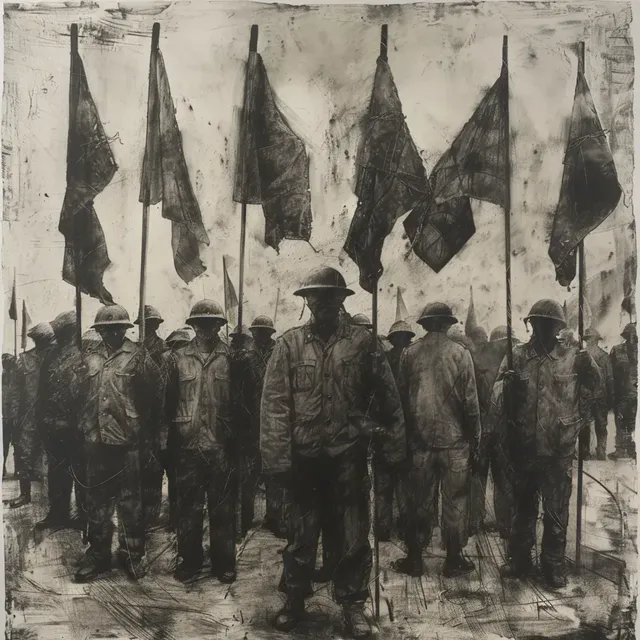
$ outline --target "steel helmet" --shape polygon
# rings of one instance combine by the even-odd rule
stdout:
[[[439,302],[426,304],[418,321],[419,324],[423,324],[424,320],[441,318],[444,319],[448,319],[453,325],[459,322],[454,316],[451,309],[447,304]]]
[[[488,340],[488,336],[486,330],[482,327],[478,326],[473,328],[469,331],[468,335],[474,342],[481,343],[486,343]]]
[[[236,326],[233,331],[228,335],[233,336],[238,336],[242,335],[247,337],[252,338],[252,335],[249,329],[246,325],[242,325],[242,327]]]
[[[166,338],[166,342],[169,346],[178,342],[191,342],[192,338],[192,332],[184,328],[183,328],[174,331]]]
[[[637,336],[636,335],[636,323],[628,323],[624,328],[622,332],[621,331],[621,336],[626,339]]]
[[[269,317],[265,316],[257,316],[253,321],[251,325],[250,329],[268,329],[275,333],[274,323]]]
[[[397,334],[402,333],[408,334],[413,337],[415,336],[415,332],[413,332],[409,324],[402,320],[394,323],[391,327],[388,334],[387,338],[391,337],[393,334]]]
[[[351,325],[363,326],[367,328],[371,329],[373,326],[370,320],[365,314],[360,313],[351,317]]]
[[[294,292],[294,295],[303,296],[312,291],[323,290],[340,290],[348,296],[355,293],[346,286],[346,281],[340,272],[330,267],[322,267],[311,272],[305,279],[299,289]]]
[[[227,323],[222,306],[213,300],[205,299],[194,304],[188,317],[186,323],[190,325],[195,321],[200,320],[213,320],[215,319],[223,321],[223,325]]]
[[[69,311],[58,314],[51,322],[50,325],[53,332],[58,335],[66,330],[70,330],[76,326],[77,318],[75,311]]]
[[[529,313],[525,319],[525,323],[532,318],[536,317],[548,319],[556,321],[566,327],[566,321],[563,309],[559,303],[549,299],[542,299],[533,304]]]
[[[50,323],[44,322],[45,323],[40,323],[30,328],[27,334],[34,342],[41,341],[46,341],[51,342],[54,338],[54,334],[53,329]]]
[[[145,317],[145,321],[156,320],[160,323],[165,322],[161,316],[160,312],[154,307],[150,305],[145,305],[144,312]],[[138,313],[138,317],[135,321],[136,325],[140,324],[140,316]]]
[[[503,340],[507,340],[508,336],[507,331],[507,327],[502,325],[493,329],[490,335],[490,342],[495,342]]]
[[[133,327],[127,310],[123,307],[116,304],[107,305],[98,310],[92,328],[95,328],[105,326],[124,326],[128,328]]]
[[[597,330],[592,327],[588,327],[590,328],[587,328],[584,334],[584,339],[589,339],[602,340],[602,337]]]

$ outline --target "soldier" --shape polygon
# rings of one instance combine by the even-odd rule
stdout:
[[[637,394],[638,346],[636,323],[628,323],[620,334],[626,341],[613,347],[610,356],[613,375],[614,397],[614,412],[616,428],[616,449],[609,457],[613,459],[630,458],[635,459],[636,455],[634,437],[637,409]]]
[[[83,384],[83,404],[80,421],[86,444],[87,460],[87,487],[89,547],[82,559],[75,575],[76,582],[87,582],[110,570],[113,528],[112,519],[115,505],[117,509],[119,528],[119,562],[129,577],[135,580],[144,577],[146,570],[142,562],[145,547],[142,499],[141,442],[153,440],[145,431],[159,429],[161,417],[161,384],[160,373],[154,361],[147,353],[125,337],[127,329],[132,327],[127,311],[118,304],[103,307],[97,312],[93,326],[101,336],[103,345],[86,356],[85,377]]]
[[[491,416],[492,402],[492,392],[500,366],[506,354],[508,346],[506,326],[499,326],[492,331],[489,342],[476,349],[473,355],[482,425],[482,438],[477,472],[473,475],[471,485],[471,519],[470,534],[474,534],[483,527],[486,508],[486,491],[489,469],[491,469],[494,488],[494,508],[497,527],[502,539],[508,539],[511,524],[512,510],[512,495],[507,476],[507,447],[504,439],[505,433]]]
[[[176,532],[178,521],[176,475],[175,452],[176,444],[176,433],[174,424],[168,425],[166,420],[162,420],[164,425],[160,439],[159,460],[167,476],[168,484],[168,495],[170,512],[169,517],[169,529]],[[166,379],[170,354],[189,345],[193,338],[193,330],[188,325],[172,332],[167,338],[165,342],[169,350],[163,353],[163,364],[160,371],[165,377],[162,385],[166,385]]]
[[[399,370],[399,387],[407,421],[407,434],[412,460],[408,470],[407,482],[410,487],[408,508],[407,557],[397,562],[395,568],[414,577],[423,574],[422,551],[431,540],[434,518],[434,495],[441,485],[443,510],[441,531],[447,554],[442,573],[448,577],[468,573],[474,570],[474,564],[462,555],[468,540],[468,511],[470,468],[476,464],[481,433],[480,413],[472,358],[468,350],[446,336],[449,327],[457,322],[448,305],[437,302],[426,305],[418,321],[428,333],[406,349],[401,358]]]
[[[259,390],[259,397],[261,398],[267,366],[275,346],[275,342],[272,337],[275,332],[273,321],[266,316],[257,316],[251,325],[250,329],[259,358],[259,379],[260,383]],[[286,525],[284,517],[284,500],[283,489],[276,484],[266,482],[266,504],[265,527],[280,538],[286,538]]]
[[[261,471],[261,465],[259,447],[259,435],[260,405],[262,382],[260,371],[260,357],[254,347],[252,334],[244,324],[241,329],[237,326],[230,335],[232,340],[231,350],[232,356],[231,378],[233,403],[233,423],[237,429],[235,441],[240,473],[240,491],[241,529],[240,534],[243,538],[252,526],[254,518],[254,506],[256,493]]]
[[[447,336],[453,341],[459,344],[465,348],[469,351],[473,351],[475,347],[475,343],[469,336],[465,335],[461,327],[457,324],[451,326],[447,332]]]
[[[36,424],[41,430],[41,437],[48,459],[48,488],[49,510],[44,519],[35,524],[37,530],[64,527],[84,529],[86,520],[85,490],[86,480],[85,476],[86,464],[83,439],[78,422],[81,399],[80,390],[81,353],[76,343],[77,324],[75,311],[60,313],[50,324],[55,335],[56,344],[43,361],[39,383],[39,401],[36,407]],[[70,502],[72,490],[75,494],[76,518],[70,518]]]
[[[178,556],[182,559],[174,574],[175,579],[182,582],[192,579],[201,571],[203,562],[203,509],[206,496],[208,508],[210,536],[211,571],[222,583],[231,583],[236,579],[235,528],[236,472],[230,389],[231,351],[220,339],[219,331],[226,323],[222,307],[212,300],[202,300],[194,305],[187,321],[195,330],[195,339],[186,346],[171,353],[168,358],[166,397],[167,419],[175,425],[178,508]]]
[[[333,573],[334,597],[342,607],[347,632],[357,638],[369,636],[371,630],[364,613],[371,567],[371,550],[368,538],[368,509],[369,487],[367,467],[367,447],[376,429],[369,414],[373,391],[376,403],[384,410],[385,439],[380,442],[385,459],[389,464],[402,462],[406,454],[406,442],[401,405],[392,373],[378,346],[376,354],[371,355],[372,335],[366,329],[351,324],[339,314],[345,298],[353,294],[338,271],[326,266],[313,272],[294,294],[305,298],[313,318],[305,325],[286,332],[277,341],[265,376],[261,417],[261,453],[265,472],[288,490],[291,500],[290,536],[283,555],[287,602],[274,621],[275,627],[282,631],[292,630],[304,616],[304,597],[310,591],[319,534],[322,522],[333,522],[331,535],[323,538],[330,544],[330,556],[340,558]]]
[[[410,345],[412,340],[415,336],[415,334],[407,323],[403,321],[396,321],[391,327],[387,338],[392,345],[392,349],[387,352],[387,357],[395,378],[397,379],[400,358],[405,349]]]
[[[369,318],[365,314],[359,313],[351,317],[351,324],[358,326],[362,326],[367,329],[372,330],[373,326]]]
[[[13,415],[12,398],[16,365],[14,356],[5,352],[2,356],[2,389],[3,409],[2,413],[3,423],[3,478],[7,476],[6,464],[13,435],[15,420],[15,416]]]
[[[43,360],[54,341],[54,333],[49,323],[40,323],[31,328],[27,334],[33,341],[36,347],[23,353],[19,358],[11,394],[12,406],[9,414],[15,418],[14,444],[16,468],[20,486],[20,496],[9,503],[11,508],[17,508],[31,503],[31,483],[34,479],[36,472],[35,466],[40,448],[39,428],[36,422],[36,409],[38,398],[40,376]]]
[[[603,338],[594,328],[590,327],[585,332],[584,337],[587,350],[594,360],[600,371],[601,382],[592,398],[587,395],[586,418],[586,423],[583,429],[585,440],[584,445],[585,451],[589,452],[590,444],[591,421],[595,422],[595,431],[597,440],[596,451],[596,460],[606,460],[607,432],[607,420],[609,408],[613,406],[613,378],[610,359],[608,354],[598,346],[598,342]]]
[[[154,435],[154,443],[148,442],[142,442],[142,494],[145,523],[147,530],[156,523],[160,513],[162,498],[163,465],[160,460],[161,454],[157,447],[159,443],[156,438],[161,426],[147,432]],[[163,355],[167,349],[165,342],[157,333],[160,325],[164,321],[156,307],[145,305],[144,313],[145,317],[145,334],[144,345],[149,355],[154,361],[158,368],[162,369],[164,362]],[[133,324],[140,325],[140,315]]]
[[[514,412],[509,426],[510,456],[514,473],[514,514],[508,547],[509,563],[504,570],[505,576],[523,578],[530,573],[532,566],[531,551],[535,543],[538,512],[538,496],[542,495],[544,532],[540,559],[543,577],[550,588],[559,588],[566,585],[564,563],[570,498],[572,487],[572,460],[581,424],[579,409],[579,386],[594,389],[600,379],[598,369],[590,355],[576,346],[565,346],[557,338],[559,331],[566,325],[562,307],[554,301],[545,299],[535,303],[525,321],[531,324],[533,335],[526,344],[516,346],[513,353],[513,371],[509,371],[506,357],[501,365],[497,380],[504,380],[505,402],[510,397]]]

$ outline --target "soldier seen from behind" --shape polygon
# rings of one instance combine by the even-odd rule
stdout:
[[[508,349],[507,326],[499,326],[492,331],[489,341],[476,348],[472,355],[474,362],[482,427],[482,436],[479,454],[478,467],[471,479],[471,519],[470,532],[472,536],[485,526],[486,500],[486,491],[490,469],[493,482],[493,504],[497,528],[502,539],[507,539],[510,531],[512,512],[512,494],[508,479],[508,452],[504,429],[491,417],[493,387],[500,367]]]
[[[448,337],[447,332],[457,321],[448,305],[437,302],[426,305],[418,321],[427,332],[425,336],[406,348],[401,358],[398,379],[405,412],[410,458],[405,481],[408,489],[408,528],[406,536],[407,556],[396,563],[395,568],[414,577],[423,574],[422,552],[431,540],[435,518],[435,494],[441,492],[442,514],[441,532],[446,552],[443,574],[448,577],[465,574],[474,570],[474,564],[462,554],[468,540],[469,489],[471,469],[476,467],[481,434],[480,412],[473,363],[469,350]]]
[[[147,529],[155,525],[159,517],[162,499],[162,484],[164,472],[163,466],[160,460],[160,453],[157,438],[152,442],[142,442],[142,490],[145,525]],[[145,305],[144,313],[145,319],[145,331],[144,346],[148,354],[154,361],[160,371],[164,365],[163,355],[167,349],[165,342],[157,333],[160,326],[164,321],[157,309],[150,305]],[[161,427],[158,425],[148,433],[158,433]],[[139,315],[134,324],[140,325]],[[158,415],[163,415],[161,411]]]
[[[143,562],[145,548],[141,456],[142,443],[154,440],[152,432],[159,429],[161,418],[161,382],[160,373],[153,359],[125,336],[127,329],[132,327],[127,311],[118,304],[103,307],[97,312],[93,326],[102,337],[102,345],[85,356],[84,375],[80,423],[86,442],[87,464],[88,532],[89,546],[75,575],[76,582],[87,582],[110,570],[114,509],[117,509],[119,532],[118,561],[129,577],[135,580],[142,578],[146,572]]]
[[[20,354],[11,391],[6,398],[12,402],[8,415],[13,416],[14,426],[13,438],[15,455],[16,471],[19,479],[20,495],[9,502],[11,508],[17,508],[31,503],[31,483],[39,472],[36,468],[41,446],[40,431],[36,418],[40,415],[37,409],[39,401],[40,376],[43,362],[55,341],[53,329],[49,323],[40,323],[31,328],[27,335],[33,340],[35,347]]]
[[[236,561],[235,552],[236,522],[235,515],[237,479],[234,426],[232,422],[232,403],[230,382],[231,354],[229,347],[220,340],[219,331],[227,322],[221,306],[212,300],[202,300],[193,306],[187,322],[195,330],[195,338],[186,346],[170,353],[167,366],[166,405],[167,419],[175,430],[175,456],[178,510],[178,555],[181,560],[174,574],[176,581],[185,582],[197,577],[203,566],[203,512],[206,499],[209,521],[211,572],[220,582],[231,583],[236,579]]]
[[[597,345],[603,339],[595,328],[589,327],[585,332],[584,337],[586,344],[586,348],[594,360],[600,371],[601,383],[593,394],[588,394],[586,398],[587,402],[585,409],[585,424],[583,430],[585,441],[585,448],[588,452],[590,448],[591,423],[594,423],[597,442],[595,455],[597,460],[605,460],[607,444],[607,421],[609,409],[613,407],[613,378],[609,354]]]
[[[79,426],[79,414],[84,399],[80,388],[81,380],[81,353],[76,342],[77,324],[75,311],[68,311],[58,315],[51,323],[56,342],[43,361],[39,383],[39,401],[36,407],[36,421],[47,457],[49,510],[44,519],[35,525],[38,530],[53,528],[77,528],[84,531],[86,524],[86,464],[84,438]],[[75,495],[76,517],[70,517],[70,504],[72,489]]]
[[[291,631],[304,616],[304,598],[310,592],[319,536],[323,523],[332,523],[331,536],[323,534],[323,539],[330,547],[330,556],[337,559],[332,579],[335,600],[342,606],[347,633],[358,638],[369,636],[371,628],[364,614],[364,605],[369,593],[372,556],[369,540],[369,498],[370,484],[367,465],[368,444],[380,426],[386,436],[379,441],[381,456],[388,464],[400,463],[406,456],[406,442],[401,405],[391,370],[378,345],[373,356],[372,333],[363,327],[353,325],[340,313],[345,298],[353,294],[338,271],[325,266],[311,273],[295,294],[304,297],[312,318],[303,326],[289,330],[278,339],[265,376],[261,417],[261,451],[265,473],[286,488],[291,501],[290,534],[283,556],[286,593],[286,603],[273,622],[280,631]],[[369,412],[373,403],[379,406],[384,419],[375,424]]]
[[[13,435],[15,420],[13,413],[12,395],[13,391],[16,362],[15,356],[8,353],[2,353],[2,395],[3,405],[2,409],[3,427],[3,478],[7,476],[6,464]]]
[[[599,370],[589,353],[568,342],[564,344],[556,337],[566,325],[562,307],[554,301],[545,299],[535,303],[525,321],[531,324],[533,335],[526,344],[516,346],[513,351],[513,370],[509,370],[506,357],[501,365],[497,380],[503,383],[505,409],[512,407],[511,417],[507,415],[510,447],[509,453],[513,470],[514,514],[508,547],[508,564],[503,570],[506,577],[525,578],[531,573],[533,565],[531,554],[535,544],[540,496],[544,513],[540,565],[545,582],[551,589],[566,586],[565,558],[569,505],[572,488],[572,464],[577,440],[582,424],[579,407],[580,387],[595,389],[599,383]]]
[[[613,378],[614,411],[616,430],[616,440],[615,451],[609,456],[614,459],[636,458],[636,449],[634,439],[637,409],[638,374],[638,344],[636,323],[629,323],[624,328],[621,334],[625,341],[613,347],[610,355]]]

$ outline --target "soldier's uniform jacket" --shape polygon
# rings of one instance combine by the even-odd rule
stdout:
[[[269,361],[273,352],[275,345],[275,341],[271,339],[267,344],[265,348],[261,348],[256,345],[255,349],[259,357],[259,372],[261,383],[262,385],[264,383],[264,379]]]
[[[386,356],[390,365],[393,375],[397,382],[398,379],[398,374],[400,359],[405,348],[406,347],[394,347],[386,352]]]
[[[588,390],[586,394],[586,398],[601,399],[606,399],[609,406],[611,406],[613,399],[613,377],[611,361],[609,355],[599,346],[595,345],[595,347],[586,346],[588,351],[594,360],[599,369],[601,378],[600,383],[594,392]]]
[[[143,437],[153,441],[152,429],[158,431],[161,419],[161,375],[153,359],[126,338],[120,349],[110,354],[104,344],[86,356],[86,379],[84,387],[85,397],[80,426],[87,442],[129,446],[138,445]]]
[[[289,330],[278,339],[267,368],[261,406],[261,433],[260,444],[264,469],[271,474],[290,470],[293,455],[314,456],[325,454],[336,456],[361,441],[370,425],[370,409],[374,388],[379,406],[383,408],[384,420],[380,423],[386,432],[381,442],[381,457],[390,464],[402,461],[406,455],[406,439],[403,414],[397,389],[389,364],[383,356],[378,359],[376,376],[372,376],[371,334],[366,328],[351,325],[343,319],[329,341],[324,346],[311,322],[301,327]]]
[[[399,384],[406,416],[409,448],[425,449],[434,448],[460,448],[469,443],[478,443],[481,433],[480,414],[473,361],[469,350],[443,333],[430,332],[406,348],[400,360]]]
[[[500,367],[508,346],[506,340],[492,342],[488,342],[479,346],[472,354],[475,369],[478,398],[482,420],[483,435],[487,435],[491,429],[494,422],[488,419],[492,404],[491,405],[492,392]]]
[[[147,351],[158,367],[162,367],[164,362],[163,355],[167,350],[166,342],[155,333],[151,333],[147,335],[146,334],[144,344]]]
[[[18,372],[13,368],[8,370],[2,369],[2,414],[3,422],[12,424],[19,417],[17,401],[17,380]]]
[[[200,353],[195,340],[188,345],[168,354],[168,361],[166,395],[166,407],[167,419],[174,425],[178,446],[184,449],[209,451],[228,447],[233,441],[233,435],[231,415],[230,374],[231,350],[223,341],[218,341],[211,354],[207,355]]]
[[[514,391],[515,397],[514,436],[518,452],[526,457],[568,457],[574,454],[575,443],[582,424],[579,409],[580,386],[594,389],[599,383],[600,375],[594,360],[590,356],[581,370],[577,358],[579,351],[575,346],[566,347],[557,342],[551,352],[541,357],[537,353],[531,340],[525,344],[515,346],[513,352],[513,367],[518,376]],[[498,374],[498,381],[509,367],[505,356]]]
[[[262,383],[260,372],[260,357],[256,349],[252,345],[245,348],[231,348],[231,394],[233,399],[232,408],[232,420],[237,429],[237,443],[242,447],[258,448],[259,435],[260,403]]]
[[[38,415],[37,419],[48,431],[69,428],[76,429],[78,425],[78,413],[80,409],[80,403],[85,401],[80,392],[82,380],[80,352],[75,342],[54,346],[45,357],[42,366],[42,372],[40,378],[39,397],[40,401],[37,408]]]
[[[637,345],[624,342],[612,348],[610,357],[612,370],[615,402],[619,402],[622,400],[636,400],[638,383],[637,377],[638,359]]]
[[[15,424],[21,434],[24,430],[34,434],[37,428],[36,417],[36,409],[39,393],[40,375],[44,357],[44,353],[38,351],[34,348],[21,354],[18,359],[18,363],[14,373],[14,379],[9,392],[5,398],[3,389],[3,415],[10,416],[15,420]],[[9,401],[9,406],[5,410],[4,401]]]

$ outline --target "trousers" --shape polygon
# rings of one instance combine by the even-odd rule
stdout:
[[[290,498],[289,523],[290,538],[283,554],[285,584],[287,592],[293,596],[303,597],[310,591],[319,536],[322,531],[323,546],[327,546],[328,555],[324,560],[331,565],[333,587],[335,600],[340,604],[364,602],[368,595],[368,586],[372,563],[372,554],[369,542],[369,502],[370,483],[368,474],[366,450],[355,445],[335,457],[323,456],[313,458],[294,455],[291,484],[288,491]],[[322,527],[330,524],[327,530]]]
[[[141,458],[142,466],[141,470],[143,511],[144,515],[145,527],[149,527],[155,524],[160,513],[162,498],[162,485],[164,473],[164,467],[162,463],[160,451],[156,448],[148,445],[141,446]]]
[[[241,481],[241,518],[242,536],[245,536],[251,528],[253,524],[255,513],[255,498],[260,478],[261,470],[261,461],[259,451],[248,450],[240,453]]]
[[[421,551],[430,543],[436,518],[437,494],[440,490],[442,506],[442,538],[445,546],[465,547],[468,541],[470,477],[469,445],[454,449],[435,449],[414,451],[406,475],[405,485],[407,489],[408,510],[407,519],[407,546],[411,549]]]
[[[616,435],[616,449],[628,452],[630,456],[635,456],[635,445],[634,438],[637,409],[637,398],[624,398],[616,402],[615,413]]]
[[[85,487],[88,483],[86,448],[80,433],[72,428],[56,428],[58,429],[43,430],[42,435],[43,445],[47,455],[48,465],[48,489],[49,513],[56,518],[65,519],[69,517],[71,493],[74,489],[78,517],[85,519],[88,508]]]
[[[203,513],[206,498],[209,519],[210,539],[210,554],[213,570],[222,572],[234,570],[236,562],[235,551],[236,522],[235,518],[236,496],[236,469],[232,466],[223,450],[207,451],[180,449],[176,455],[176,474],[178,517],[178,554],[187,568],[196,569],[202,566],[204,554],[203,547]]]
[[[87,443],[88,517],[89,522],[88,533],[90,546],[89,553],[97,562],[108,562],[111,557],[111,548],[113,533],[113,513],[117,509],[119,529],[119,554],[124,558],[130,558],[132,562],[139,561],[144,554],[144,524],[142,498],[140,450],[136,447],[96,443]]]
[[[543,514],[543,535],[540,559],[543,570],[563,570],[564,564],[570,499],[572,490],[572,458],[543,458],[520,460],[514,467],[514,512],[511,535],[509,541],[509,555],[516,564],[529,562],[536,539],[536,527],[540,496],[542,500]]]
[[[594,423],[597,441],[606,443],[607,433],[607,416],[608,412],[606,400],[603,398],[592,399],[584,409],[583,424],[580,435],[579,442],[580,450],[583,456],[591,453],[591,424]]]

